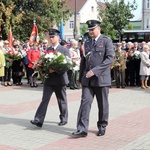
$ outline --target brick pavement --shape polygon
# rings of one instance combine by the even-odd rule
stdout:
[[[73,138],[70,134],[76,130],[76,122],[77,114],[80,103],[81,90],[73,90],[67,89],[68,98],[69,116],[69,121],[66,126],[60,127],[57,125],[59,121],[59,113],[55,95],[52,96],[47,113],[43,127],[40,129],[30,124],[29,120],[33,119],[36,110],[40,102],[42,94],[42,84],[37,88],[30,88],[26,84],[21,87],[17,86],[7,87],[0,86],[0,150],[67,150],[111,150],[150,150],[150,118],[149,120],[150,112],[150,89],[144,90],[140,88],[131,88],[121,89],[111,88],[109,96],[110,108],[110,115],[109,124],[107,128],[106,135],[102,137],[97,137],[96,135],[97,129],[96,125],[97,119],[97,105],[95,100],[92,106],[90,116],[89,132],[87,138]]]

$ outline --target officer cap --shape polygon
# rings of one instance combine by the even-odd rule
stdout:
[[[93,29],[100,25],[101,22],[98,20],[89,20],[85,23],[88,25],[88,29]]]
[[[49,36],[53,36],[61,34],[60,33],[60,31],[56,29],[51,28],[50,30],[49,28]]]

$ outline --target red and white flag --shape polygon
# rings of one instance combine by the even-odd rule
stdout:
[[[9,46],[12,50],[13,46],[13,39],[11,27],[10,28],[8,35]]]
[[[11,26],[8,34],[8,38],[9,46],[12,52],[14,52],[13,49],[13,40],[12,31]]]
[[[35,42],[39,43],[40,37],[39,39],[38,29],[35,23],[32,29],[32,33],[31,33],[29,41],[31,42]]]

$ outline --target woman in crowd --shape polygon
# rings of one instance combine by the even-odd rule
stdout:
[[[73,66],[72,70],[69,70],[70,74],[70,81],[69,86],[70,84],[70,89],[73,89],[71,90],[75,89],[79,89],[77,81],[78,79],[78,75],[80,63],[80,51],[78,47],[78,41],[74,40],[73,42],[72,40],[72,45],[70,49],[69,50],[71,58],[72,58]]]
[[[150,66],[149,51],[150,49],[148,45],[144,45],[143,48],[143,52],[141,52],[141,58],[140,69],[141,83],[141,88],[144,89],[148,88],[147,82],[149,78],[150,72]]]
[[[20,59],[14,60],[12,66],[12,74],[13,84],[20,85],[22,85],[22,82],[21,82],[23,75],[24,77],[23,66],[23,57],[24,55],[22,50],[21,50],[19,45],[14,45],[14,53],[16,56],[17,54],[19,58],[20,56]]]
[[[3,50],[2,45],[0,45],[0,78],[3,79],[1,78],[5,76],[4,75],[5,63],[5,57],[3,53],[3,52],[2,48]]]
[[[9,58],[5,57],[6,62],[5,63],[5,71],[4,82],[4,86],[12,86],[11,81],[11,65],[7,65],[9,64],[13,64],[12,63],[13,60]],[[9,46],[9,43],[6,39],[4,42],[4,49],[3,47],[4,54],[6,54],[10,52],[11,53],[13,53],[13,48],[12,50]]]
[[[36,72],[34,72],[34,68],[35,64],[40,58],[40,53],[39,44],[37,43],[33,43],[31,48],[32,49],[28,50],[28,60],[29,62],[28,67],[28,71],[30,83],[31,88],[32,87],[37,87],[38,86],[37,83],[37,79],[38,73]]]

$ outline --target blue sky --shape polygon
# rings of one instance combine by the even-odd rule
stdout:
[[[142,0],[136,0],[137,6],[137,8],[134,12],[133,10],[133,14],[136,16],[131,20],[136,20],[141,19],[142,15]],[[130,1],[128,2],[133,3],[133,0],[125,0],[123,1],[127,2]],[[101,0],[101,2],[104,2],[104,0]],[[109,2],[112,0],[108,0]],[[106,1],[107,0],[105,0],[105,1]]]

